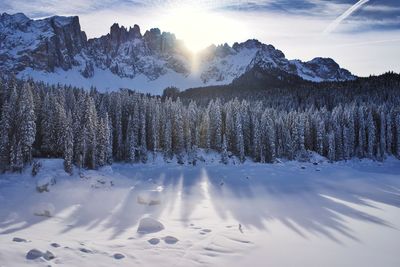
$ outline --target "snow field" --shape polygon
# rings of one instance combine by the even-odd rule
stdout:
[[[118,164],[95,171],[83,171],[81,175],[68,176],[62,170],[62,160],[52,159],[41,159],[43,166],[36,177],[31,177],[29,168],[21,174],[5,174],[0,176],[0,266],[229,266],[399,266],[400,262],[397,251],[400,244],[400,161],[390,158],[382,163],[367,160],[329,163],[321,159],[316,163],[283,162],[275,164],[256,164],[248,161],[241,165],[221,165],[210,156],[205,163],[201,162],[195,167],[173,163],[141,164]],[[37,182],[49,179],[44,177],[53,177],[57,181],[41,194],[36,190]],[[35,214],[38,206],[42,211],[52,209],[46,216]]]

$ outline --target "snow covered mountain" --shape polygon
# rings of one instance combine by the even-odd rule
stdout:
[[[86,34],[81,29],[78,17],[64,17],[56,16],[33,21],[21,13],[11,15],[4,13],[0,17],[0,71],[16,73],[19,78],[31,78],[52,83],[60,83],[83,87],[95,86],[101,90],[111,90],[121,88],[127,88],[154,93],[159,93],[168,86],[175,86],[182,89],[211,85],[227,84],[255,67],[265,70],[277,70],[296,75],[306,80],[317,81],[338,81],[356,78],[350,72],[342,68],[331,58],[316,58],[307,62],[286,59],[285,55],[271,45],[264,44],[256,40],[251,40],[241,43],[235,43],[232,47],[228,45],[211,46],[194,56],[175,35],[158,29],[151,29],[142,34],[138,25],[128,29],[117,24],[112,25],[109,34],[97,38],[87,39]]]

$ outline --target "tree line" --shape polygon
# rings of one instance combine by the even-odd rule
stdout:
[[[333,161],[350,159],[354,157],[382,160],[389,154],[400,158],[400,96],[398,86],[381,82],[353,89],[333,88],[324,91],[300,90],[284,90],[280,89],[265,91],[261,99],[243,98],[226,99],[222,98],[209,99],[206,103],[185,97],[181,100],[178,93],[175,97],[145,95],[129,90],[101,94],[94,87],[90,91],[66,86],[51,86],[40,82],[22,81],[9,77],[0,79],[0,171],[19,171],[35,157],[50,157],[63,158],[66,172],[72,173],[73,166],[92,169],[110,164],[114,161],[150,163],[160,152],[167,162],[175,157],[178,163],[196,164],[199,149],[220,152],[221,163],[227,163],[233,154],[242,162],[249,160],[265,163],[272,163],[278,158],[306,160],[311,150]]]

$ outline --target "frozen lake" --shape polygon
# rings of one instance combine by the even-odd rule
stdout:
[[[389,159],[383,163],[366,160],[334,163],[321,162],[317,164],[292,162],[265,165],[252,163],[240,165],[201,164],[195,167],[172,164],[150,164],[144,165],[116,164],[98,171],[86,171],[80,176],[67,176],[62,172],[62,160],[43,160],[43,166],[37,178],[30,177],[28,169],[23,175],[10,174],[0,175],[0,266],[116,266],[326,266],[400,266],[399,248],[400,242],[400,161]],[[32,248],[42,253],[50,251],[55,258],[49,259],[41,254],[33,260],[26,255]],[[46,190],[41,193],[37,192],[37,184]]]

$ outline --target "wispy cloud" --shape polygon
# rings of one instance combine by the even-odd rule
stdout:
[[[364,5],[370,1],[368,0],[361,0],[359,1],[348,9],[331,23],[328,26],[324,31],[325,35],[326,34],[330,33],[336,29],[341,22],[350,16]]]

